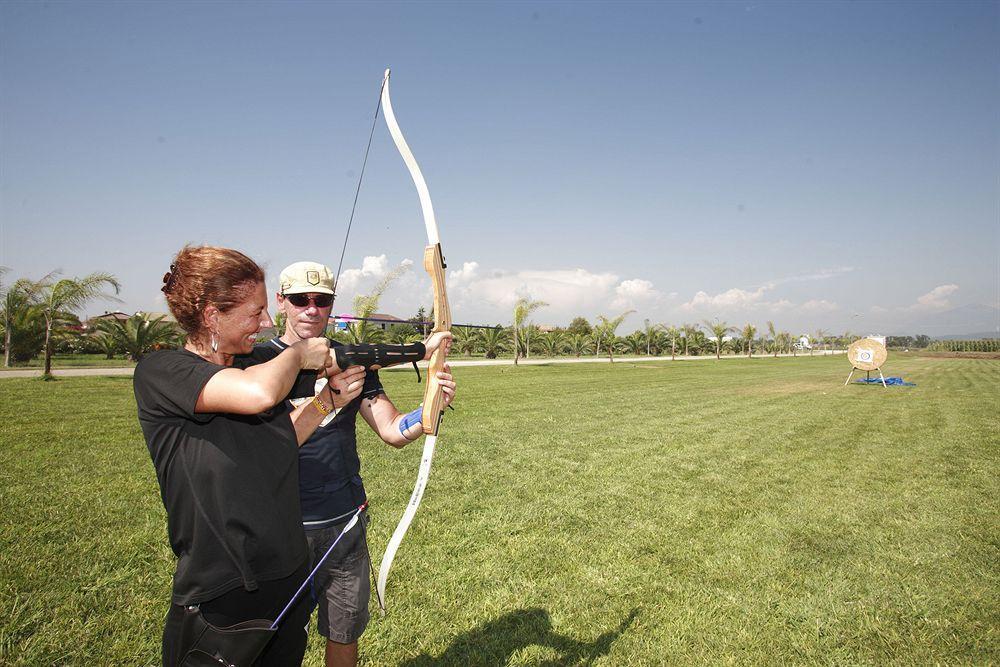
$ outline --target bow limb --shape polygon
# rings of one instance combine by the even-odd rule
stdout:
[[[425,437],[425,441],[417,480],[406,508],[398,524],[391,537],[381,561],[376,587],[376,596],[381,610],[384,615],[386,609],[385,602],[387,578],[396,553],[418,508],[428,481],[437,437],[430,435]]]
[[[433,207],[425,180],[396,120],[390,99],[389,86],[390,70],[386,69],[384,76],[381,95],[381,104],[388,129],[413,181],[418,193],[428,238],[424,253],[424,267],[432,279],[434,298],[434,332],[449,331],[453,324],[445,286],[445,266]],[[422,421],[425,439],[422,457],[417,479],[408,504],[388,544],[381,562],[376,587],[377,600],[381,609],[385,613],[385,594],[387,578],[396,553],[417,511],[429,478],[432,461],[444,405],[444,396],[437,373],[444,370],[446,359],[443,348],[437,348],[430,360],[422,414]]]

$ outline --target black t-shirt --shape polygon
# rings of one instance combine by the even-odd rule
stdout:
[[[178,605],[197,604],[239,587],[255,591],[258,582],[288,577],[308,559],[307,546],[301,526],[298,496],[298,447],[286,400],[262,414],[195,413],[196,400],[210,378],[225,367],[207,361],[192,352],[183,349],[154,352],[141,359],[134,372],[134,387],[139,419],[156,472],[168,518],[168,537],[177,560],[172,599]],[[233,366],[244,369],[256,362],[245,356],[236,360]]]
[[[384,393],[377,371],[367,371],[362,393],[350,403],[342,408],[335,417],[327,417],[320,426],[299,449],[299,478],[302,519],[307,528],[320,526],[349,516],[366,498],[360,471],[360,461],[357,450],[356,419],[362,400]],[[271,359],[287,346],[277,338],[254,348],[253,357],[261,362]],[[289,398],[314,396],[317,388],[311,383],[305,392],[304,384],[300,382]],[[331,346],[341,346],[340,342],[332,341]]]

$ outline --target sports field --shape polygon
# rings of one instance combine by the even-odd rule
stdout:
[[[369,665],[635,665],[740,663],[989,664],[1000,660],[1000,360],[891,357],[886,370],[918,384],[914,387],[841,386],[849,369],[843,357],[459,368],[457,410],[446,415],[428,490],[389,578],[389,616],[374,618],[362,642],[362,661]],[[157,663],[161,620],[168,600],[172,563],[154,474],[136,420],[129,377],[65,379],[47,383],[32,379],[0,379],[0,609],[0,665],[141,665]],[[370,536],[377,560],[409,496],[420,455],[419,444],[397,452],[365,435],[361,455],[374,518]],[[412,408],[422,392],[412,373],[385,372],[383,380],[399,407]],[[321,665],[321,644],[314,638],[306,664]]]

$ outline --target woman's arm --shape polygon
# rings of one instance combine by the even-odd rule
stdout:
[[[195,411],[203,413],[220,412],[235,414],[257,414],[265,411],[277,404],[287,396],[300,370],[324,368],[329,360],[328,351],[329,341],[323,337],[296,342],[270,361],[243,369],[227,368],[213,375],[202,390],[197,401]]]

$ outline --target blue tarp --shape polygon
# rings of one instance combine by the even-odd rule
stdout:
[[[885,385],[906,386],[917,386],[913,383],[904,381],[902,377],[885,377]],[[881,385],[883,381],[879,378],[863,378],[855,380],[855,383],[868,384],[876,384]]]

